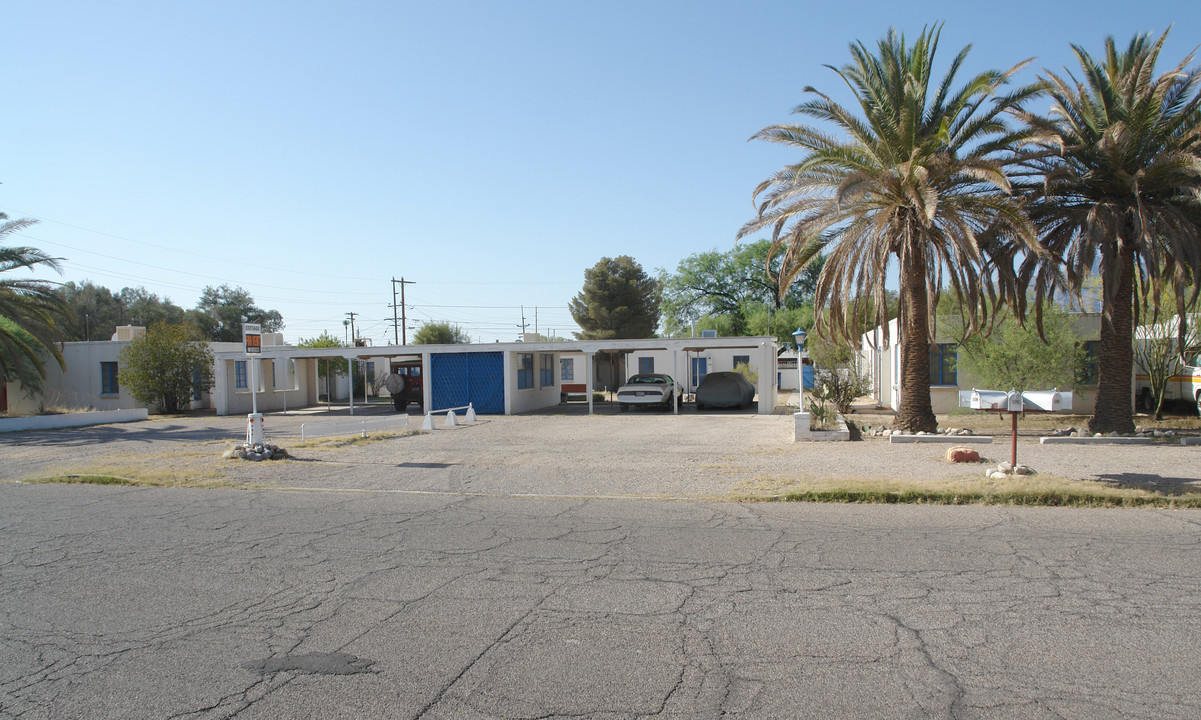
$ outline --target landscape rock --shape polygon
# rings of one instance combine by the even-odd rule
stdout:
[[[988,476],[991,479],[1001,480],[1008,479],[1009,475],[1005,473],[998,471],[993,470]]]
[[[222,455],[222,459],[240,459],[256,461],[285,459],[289,457],[287,451],[282,447],[272,444],[259,444],[241,443],[225,451]]]
[[[965,446],[953,446],[947,450],[945,456],[947,461],[956,463],[975,462],[980,462],[980,455],[976,450]]]

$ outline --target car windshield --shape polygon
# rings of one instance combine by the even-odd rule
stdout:
[[[642,375],[631,377],[628,384],[666,384],[666,379],[661,376],[655,376]]]

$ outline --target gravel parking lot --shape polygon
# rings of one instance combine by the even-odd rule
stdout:
[[[943,461],[946,444],[895,445],[877,438],[841,443],[793,443],[791,415],[646,411],[587,415],[579,404],[541,413],[518,416],[481,416],[476,422],[445,428],[440,418],[434,431],[355,444],[339,441],[299,443],[301,424],[349,418],[345,409],[269,414],[264,422],[267,440],[287,447],[294,459],[276,462],[220,460],[222,451],[245,437],[245,417],[154,418],[138,423],[0,435],[0,481],[70,473],[103,473],[174,480],[224,481],[239,484],[316,489],[606,497],[716,498],[776,494],[798,480],[821,483],[858,479],[951,481],[982,476],[982,465],[956,465]],[[1019,438],[1018,460],[1045,475],[1118,484],[1201,488],[1200,448],[1163,443],[1151,446],[1094,445],[1090,446],[1039,445],[1034,437]],[[992,444],[975,446],[992,463],[1008,459],[1009,438],[1001,436]],[[391,416],[389,406],[357,407],[356,419]],[[421,415],[411,415],[411,428],[421,428]]]

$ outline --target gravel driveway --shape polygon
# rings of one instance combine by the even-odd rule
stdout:
[[[346,413],[311,412],[268,415],[265,422],[267,440],[287,447],[294,460],[260,463],[219,459],[222,451],[245,436],[245,417],[154,418],[138,423],[0,435],[0,481],[75,472],[148,472],[173,473],[174,478],[224,479],[234,483],[333,490],[416,491],[514,495],[529,494],[594,497],[716,498],[742,494],[771,495],[797,480],[893,479],[942,481],[982,476],[983,466],[949,464],[942,459],[947,445],[895,445],[877,438],[841,443],[793,443],[791,416],[732,413],[699,414],[690,410],[678,415],[657,411],[587,415],[569,405],[565,410],[518,416],[481,416],[477,422],[446,428],[440,420],[435,431],[358,444],[299,442],[301,423],[347,418]],[[1031,438],[1019,438],[1018,459],[1042,474],[1122,484],[1201,487],[1200,448],[1166,444],[1147,446],[1093,445],[1041,445]],[[1009,437],[998,437],[993,444],[975,446],[991,463],[1009,459]],[[379,405],[356,409],[356,417],[385,417],[392,411]],[[421,416],[412,416],[412,428],[420,428]]]

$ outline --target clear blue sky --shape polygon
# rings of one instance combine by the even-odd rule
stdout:
[[[631,255],[651,274],[699,251],[733,248],[735,233],[752,215],[753,186],[793,158],[784,148],[746,140],[765,125],[786,121],[806,85],[842,93],[827,64],[842,65],[852,40],[874,43],[892,26],[916,36],[924,23],[945,22],[939,54],[945,64],[964,44],[973,44],[965,73],[1038,58],[1024,78],[1071,63],[1070,42],[1099,53],[1107,33],[1124,45],[1134,32],[1173,30],[1160,67],[1165,71],[1201,42],[1201,2],[1060,2],[758,2],[125,2],[19,2],[6,5],[1,55],[7,109],[0,115],[0,212],[42,220],[18,239],[66,259],[63,280],[89,280],[115,290],[138,285],[190,309],[205,285],[241,285],[264,307],[282,311],[288,341],[342,330],[346,312],[355,312],[360,333],[379,344],[392,339],[392,277],[415,281],[406,291],[410,327],[428,319],[456,322],[481,342],[516,339],[523,304],[530,327],[571,337],[569,301],[581,288],[584,270],[603,256]]]

